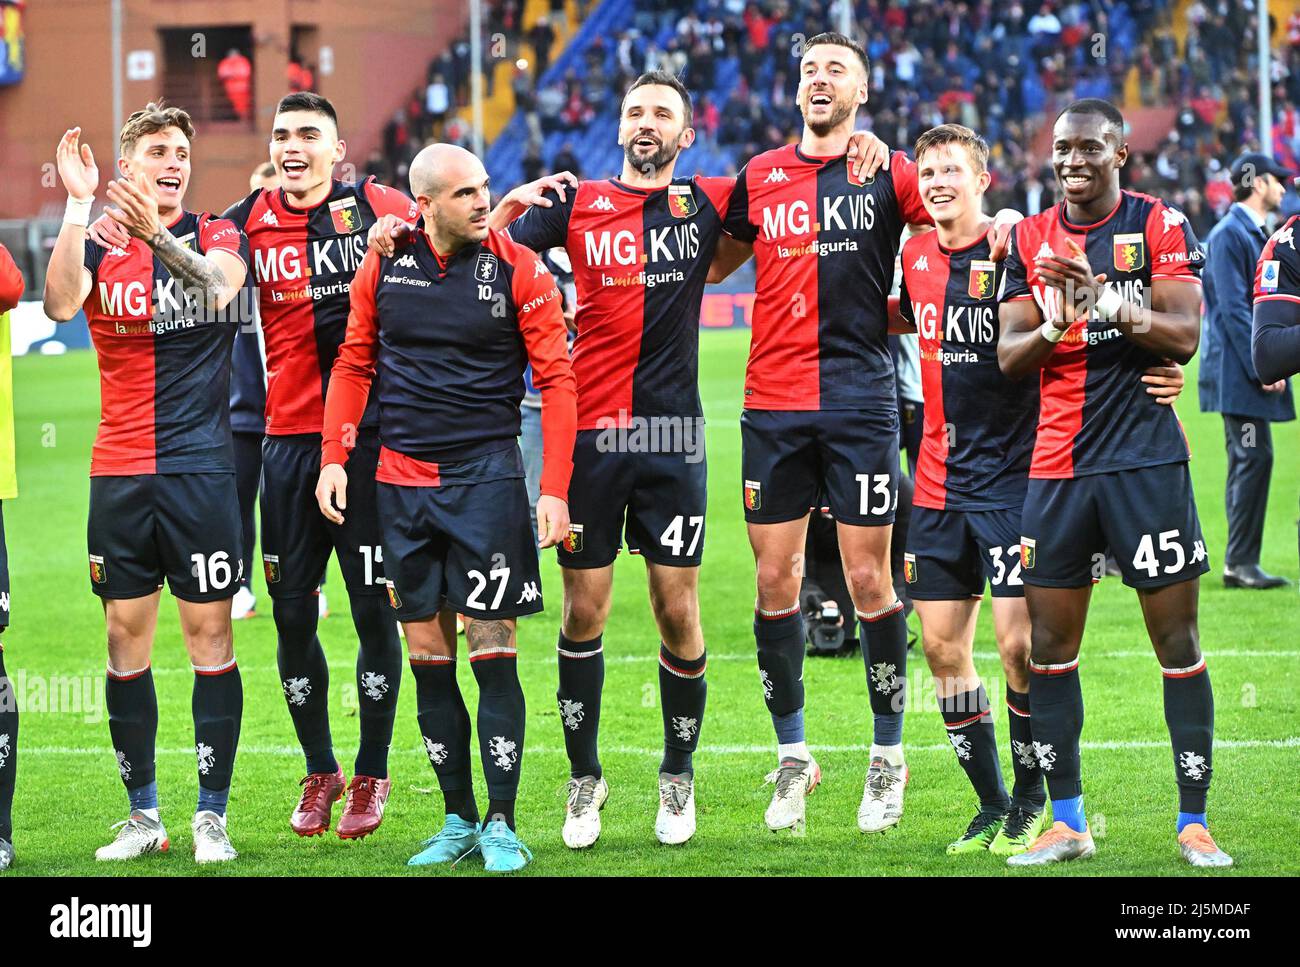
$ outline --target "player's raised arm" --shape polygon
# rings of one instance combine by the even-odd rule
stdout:
[[[346,506],[347,476],[343,466],[356,442],[357,432],[364,413],[374,375],[378,348],[378,315],[375,300],[375,290],[379,275],[379,256],[372,251],[367,253],[353,280],[350,292],[350,310],[346,334],[332,368],[324,409],[321,468],[316,495],[322,514],[334,523],[341,524]]]
[[[576,191],[579,181],[575,175],[567,170],[549,175],[545,175],[535,181],[518,186],[500,200],[489,216],[489,228],[502,231],[527,210],[534,207],[550,208],[556,205],[564,205],[568,191]],[[548,197],[547,191],[553,191],[555,198]]]
[[[85,241],[90,209],[99,183],[99,174],[90,145],[80,143],[81,128],[77,127],[65,132],[56,151],[57,170],[68,193],[68,202],[63,222],[52,253],[47,271],[43,301],[45,314],[51,319],[62,322],[72,319],[90,294],[93,278],[85,263]]]

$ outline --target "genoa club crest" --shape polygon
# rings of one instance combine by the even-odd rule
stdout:
[[[265,580],[269,584],[279,583],[281,577],[281,570],[278,556],[263,554]]]
[[[479,253],[475,268],[475,276],[477,281],[483,283],[489,283],[497,280],[498,262],[496,256],[488,252]]]
[[[745,509],[753,511],[761,509],[761,483],[756,481],[744,480],[744,494],[743,496]]]
[[[1036,557],[1036,540],[1023,537],[1021,539],[1021,560],[1022,568],[1026,570],[1034,569]]]
[[[668,206],[672,215],[677,218],[688,218],[697,213],[698,209],[690,185],[670,185],[668,189]]]
[[[329,204],[329,208],[334,229],[341,234],[351,234],[361,228],[361,220],[356,198],[351,197],[332,200]]]
[[[568,553],[575,554],[581,552],[583,545],[583,533],[584,525],[571,523],[569,530],[562,542],[563,549]]]
[[[388,596],[391,607],[395,610],[401,609],[402,603],[394,583],[390,580],[385,581]]]
[[[904,558],[904,574],[905,582],[909,584],[915,583],[917,579],[917,568],[915,554],[905,553]]]
[[[1132,272],[1142,269],[1145,263],[1144,252],[1145,246],[1143,233],[1133,233],[1131,234],[1118,234],[1113,237],[1113,263],[1116,270],[1122,272]]]
[[[89,555],[89,571],[92,582],[96,584],[102,584],[106,583],[106,571],[103,556],[93,555]]]
[[[968,285],[968,295],[975,299],[988,299],[994,296],[995,264],[991,261],[977,261],[971,261]]]

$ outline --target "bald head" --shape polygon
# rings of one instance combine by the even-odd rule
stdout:
[[[424,147],[412,161],[409,171],[409,178],[412,194],[418,197],[422,195],[432,197],[449,186],[469,181],[482,181],[486,176],[485,170],[478,158],[466,149],[452,144],[436,143]]]
[[[418,205],[428,233],[439,252],[452,253],[464,245],[482,241],[486,237],[490,200],[488,175],[481,161],[470,152],[458,146],[438,143],[430,145],[421,150],[412,161],[409,173],[410,187]]]

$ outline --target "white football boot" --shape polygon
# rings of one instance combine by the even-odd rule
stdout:
[[[864,785],[864,790],[857,816],[858,828],[865,833],[882,832],[898,824],[903,813],[904,791],[908,778],[908,771],[905,764],[893,765],[879,755],[871,759]]]
[[[192,826],[194,841],[194,854],[195,862],[201,864],[230,861],[237,858],[238,854],[231,844],[226,827],[226,817],[218,815],[214,812],[205,810],[197,813],[193,819]]]
[[[696,822],[693,777],[685,773],[675,775],[659,773],[659,791],[660,803],[655,825],[655,835],[659,842],[666,845],[677,845],[687,842],[696,832]]]
[[[169,840],[161,821],[152,819],[138,811],[132,811],[129,819],[112,825],[118,832],[113,842],[96,850],[95,856],[98,861],[118,861],[131,859],[157,852],[166,852],[169,848]]]
[[[589,847],[597,841],[601,832],[600,812],[609,796],[609,786],[604,777],[584,776],[570,779],[566,788],[566,814],[562,832],[562,838],[566,846],[572,849],[581,849]]]
[[[774,783],[776,787],[764,818],[769,830],[776,831],[787,829],[802,830],[806,821],[806,799],[821,781],[821,769],[811,756],[807,761],[789,757],[781,760],[779,767],[765,777],[765,782]]]
[[[232,620],[240,620],[249,618],[254,616],[255,612],[256,599],[252,592],[246,587],[240,586],[232,599]]]

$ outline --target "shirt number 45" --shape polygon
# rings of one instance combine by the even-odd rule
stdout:
[[[1170,553],[1170,562],[1163,566],[1163,574],[1175,574],[1182,570],[1187,562],[1187,556],[1180,538],[1180,530],[1175,529],[1161,532],[1157,535],[1144,534],[1139,541],[1132,563],[1134,568],[1143,570],[1151,577],[1156,577],[1161,571],[1161,561],[1156,554],[1156,542],[1162,557]],[[1203,541],[1197,540],[1192,551],[1191,558],[1192,563],[1198,563],[1205,558],[1206,554]]]

